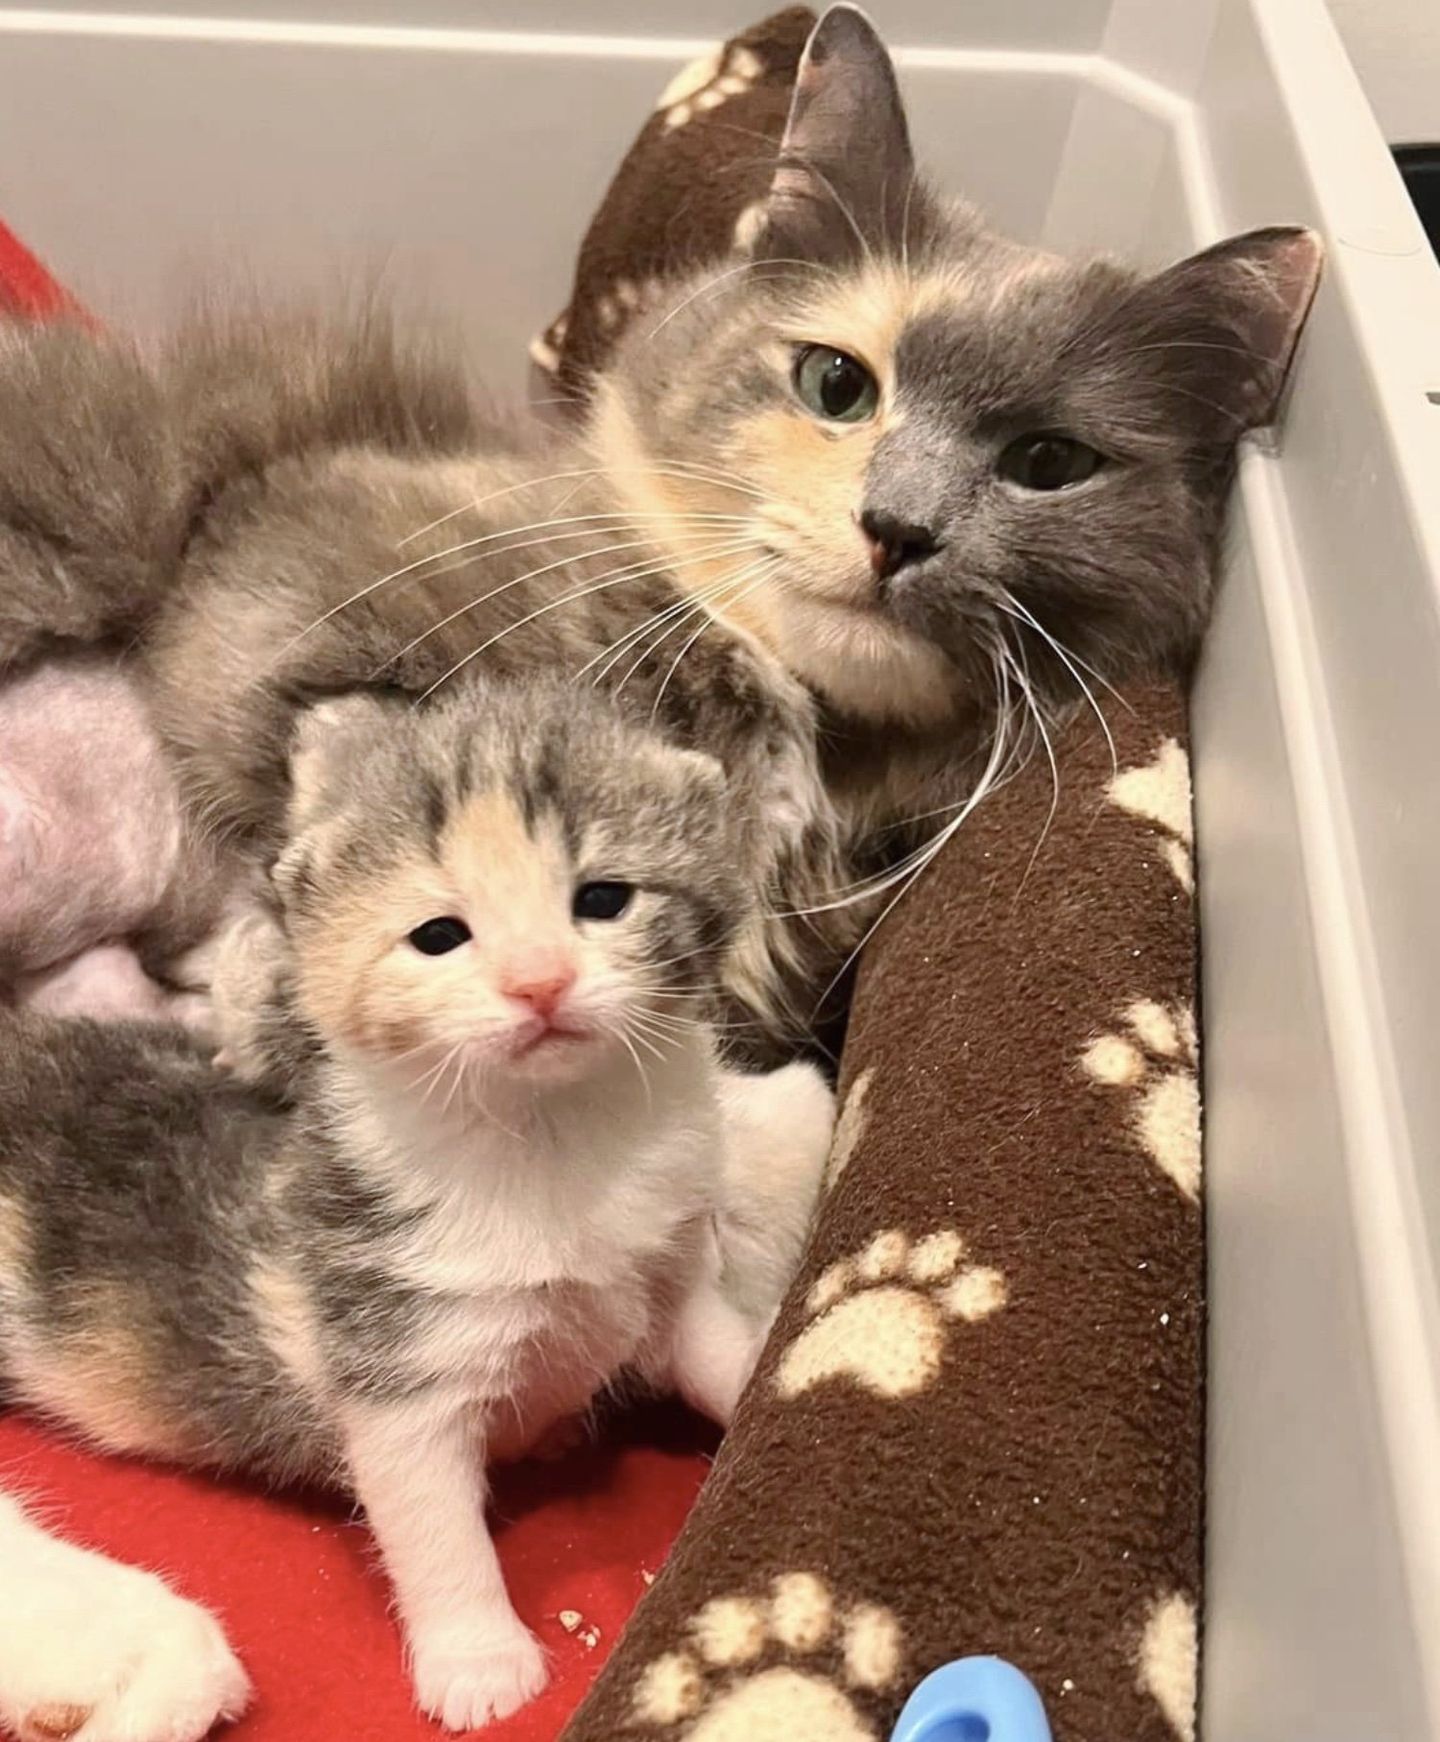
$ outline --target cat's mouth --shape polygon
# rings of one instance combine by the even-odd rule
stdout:
[[[557,1020],[538,1017],[518,1027],[510,1048],[510,1058],[517,1061],[529,1059],[541,1052],[563,1050],[593,1039],[593,1030],[572,1020]]]

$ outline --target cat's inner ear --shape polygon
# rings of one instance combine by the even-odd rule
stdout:
[[[832,6],[816,24],[802,56],[780,156],[753,251],[757,257],[841,260],[864,256],[871,249],[898,248],[919,197],[904,109],[889,54],[867,16],[852,5]]]
[[[1324,247],[1316,232],[1296,227],[1275,227],[1249,232],[1217,244],[1161,272],[1140,288],[1138,318],[1131,337],[1148,336],[1169,348],[1169,365],[1183,377],[1198,406],[1205,399],[1228,420],[1232,434],[1274,422],[1293,359],[1319,280]]]

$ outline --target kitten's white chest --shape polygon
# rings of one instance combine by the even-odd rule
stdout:
[[[557,1418],[583,1409],[625,1366],[641,1361],[665,1338],[667,1323],[699,1263],[700,1231],[711,1207],[718,1177],[719,1113],[708,1054],[640,1104],[581,1104],[522,1137],[485,1125],[432,1150],[398,1153],[391,1127],[387,1170],[395,1197],[418,1214],[388,1245],[384,1268],[427,1302],[405,1363],[470,1397],[489,1421],[489,1437],[501,1441],[501,1455],[520,1449]]]

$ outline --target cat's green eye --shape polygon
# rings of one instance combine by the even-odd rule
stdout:
[[[1041,492],[1053,492],[1085,481],[1094,475],[1104,463],[1104,456],[1086,444],[1062,434],[1041,433],[1024,436],[1012,442],[1000,453],[996,468],[1001,477],[1026,489]]]
[[[866,366],[853,356],[829,346],[808,343],[797,350],[792,375],[795,392],[807,409],[828,421],[861,422],[874,415],[880,392],[875,378]]]

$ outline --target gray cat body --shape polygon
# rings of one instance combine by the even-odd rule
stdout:
[[[548,672],[590,686],[725,762],[743,824],[742,860],[761,901],[723,975],[737,1021],[771,1042],[805,1031],[820,995],[887,897],[887,866],[1037,745],[1058,715],[1136,672],[1184,666],[1203,623],[1237,437],[1271,416],[1315,281],[1319,246],[1307,231],[1257,231],[1147,279],[1109,262],[1072,263],[996,237],[970,211],[945,208],[917,181],[889,58],[860,14],[841,6],[823,19],[807,53],[770,198],[745,255],[700,279],[664,287],[594,387],[588,425],[572,438],[535,426],[491,427],[469,410],[455,369],[409,352],[373,317],[354,327],[223,323],[182,337],[158,363],[72,333],[11,340],[0,358],[0,556],[11,577],[0,613],[0,665],[55,646],[124,637],[133,644],[195,815],[263,858],[282,844],[286,761],[296,712],[324,697],[370,686],[427,698],[463,671]]]

